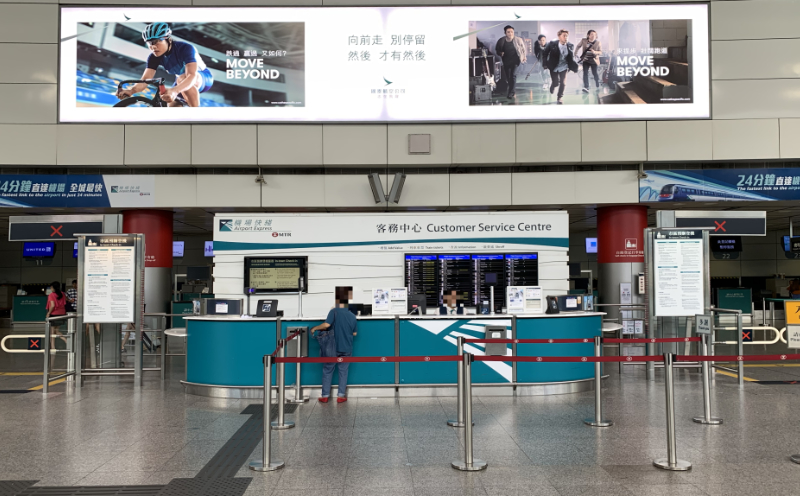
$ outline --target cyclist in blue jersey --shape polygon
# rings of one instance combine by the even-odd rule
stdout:
[[[152,79],[155,75],[158,68],[162,67],[169,74],[176,75],[175,84],[160,96],[170,107],[183,106],[184,102],[191,107],[200,107],[200,93],[207,91],[214,84],[213,76],[195,47],[189,43],[173,40],[171,29],[167,23],[158,22],[148,25],[142,33],[142,37],[151,51],[147,61],[147,67],[143,72],[142,80]],[[148,84],[139,83],[127,89],[118,91],[117,96],[121,100],[129,97],[146,89]]]

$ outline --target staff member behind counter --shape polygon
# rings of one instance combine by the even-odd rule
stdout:
[[[357,320],[354,314],[348,310],[348,302],[353,296],[353,287],[335,287],[335,307],[329,311],[325,322],[311,329],[312,336],[319,331],[317,338],[320,348],[321,357],[352,357],[353,345],[353,339],[357,332]],[[338,366],[339,377],[337,403],[347,402],[346,393],[349,363],[323,363],[322,391],[319,401],[326,404],[329,399],[334,367]]]

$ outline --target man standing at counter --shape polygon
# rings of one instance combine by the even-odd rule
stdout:
[[[312,336],[319,331],[317,338],[320,346],[321,357],[352,357],[353,339],[357,332],[357,318],[347,308],[349,300],[352,299],[353,293],[352,287],[335,287],[335,307],[329,312],[325,322],[311,329]],[[338,366],[339,377],[338,384],[338,394],[337,403],[347,402],[346,393],[349,363],[325,363],[323,366],[322,391],[319,401],[326,404],[329,399],[334,367]]]

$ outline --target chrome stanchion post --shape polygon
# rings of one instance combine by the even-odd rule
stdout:
[[[657,459],[652,462],[654,466],[661,469],[673,471],[686,471],[691,469],[691,463],[687,461],[677,459],[676,448],[675,418],[674,405],[674,382],[673,355],[665,352],[664,357],[665,383],[666,409],[667,425],[667,444],[668,458]]]
[[[271,423],[272,429],[279,430],[284,430],[292,428],[295,426],[294,422],[285,422],[285,363],[281,360],[277,365],[277,375],[276,380],[278,387],[278,396],[277,400],[278,410],[278,416],[277,421]],[[282,338],[279,342],[280,349],[279,356],[283,358],[285,355],[285,342]]]
[[[76,346],[76,337],[75,319],[71,318],[67,318],[67,332],[70,337],[70,343],[71,349],[67,356],[68,363],[67,364],[67,372],[74,374],[76,364],[75,356]],[[69,375],[66,380],[69,382],[75,382],[75,375]]]
[[[308,402],[309,398],[305,397],[302,389],[301,378],[301,364],[298,360],[296,364],[296,372],[295,395],[294,399],[290,400],[286,400],[286,403],[298,404]],[[302,343],[301,339],[306,331],[301,330],[295,338],[297,344],[296,347],[296,358],[302,358]]]
[[[692,418],[694,422],[702,424],[715,425],[723,424],[723,419],[711,417],[710,381],[710,363],[707,361],[702,361],[702,368],[703,393],[704,407],[704,416]],[[704,334],[701,337],[702,356],[708,356],[708,336]]]
[[[50,325],[50,321],[46,319],[45,324],[45,334],[43,346],[44,355],[43,374],[43,387],[42,391],[44,395],[49,392],[49,382],[50,360],[50,338],[51,332]]]
[[[742,331],[743,333],[743,323],[742,314],[741,310],[737,310],[736,316],[737,316],[738,347],[738,355],[742,357],[744,353],[743,338]],[[741,389],[744,385],[744,365],[742,360],[739,360],[738,365],[738,384]]]
[[[270,421],[271,399],[271,373],[273,357],[269,355],[264,355],[264,399],[263,406],[264,410],[263,415],[263,438],[262,461],[254,461],[249,464],[249,468],[254,471],[263,472],[272,471],[285,467],[285,462],[277,460],[271,460],[271,430]]]
[[[475,357],[468,353],[463,353],[463,377],[462,381],[463,385],[464,411],[464,461],[457,460],[450,463],[452,467],[462,471],[479,471],[487,468],[487,462],[473,458],[473,433],[472,410],[471,373],[471,364]]]
[[[454,427],[464,427],[464,398],[463,389],[464,385],[463,380],[464,367],[462,359],[457,364],[457,419],[447,421],[447,425]],[[463,352],[464,336],[457,336],[457,353],[459,356],[463,356]]]
[[[161,340],[160,347],[161,355],[160,353],[161,382],[165,381],[165,377],[166,369],[165,365],[166,351],[166,336],[165,331],[167,327],[167,319],[166,315],[161,317]]]
[[[595,414],[594,418],[588,418],[584,420],[584,423],[590,426],[597,427],[605,427],[612,426],[614,422],[603,419],[602,410],[602,394],[601,371],[601,362],[597,361],[595,364],[595,377],[594,381],[595,391]],[[600,336],[595,336],[595,357],[599,357],[602,356],[602,344]]]

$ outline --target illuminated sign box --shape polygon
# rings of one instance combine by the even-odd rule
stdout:
[[[194,8],[66,7],[61,9],[59,112],[61,122],[415,122],[690,119],[710,117],[708,4],[681,4],[677,5],[430,7],[277,8]],[[146,46],[141,33],[154,21],[168,24],[172,38]],[[566,85],[561,106],[549,86],[566,68]],[[558,33],[568,31],[569,57],[560,65]],[[534,48],[542,34],[545,41],[546,70],[537,58]],[[507,42],[505,26],[513,26],[515,39]],[[589,47],[587,38],[589,28],[598,36]],[[589,73],[589,86],[584,92],[582,71]],[[516,88],[510,88],[510,74],[516,74]]]

